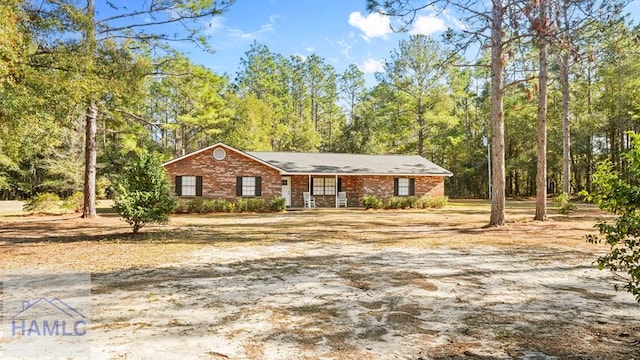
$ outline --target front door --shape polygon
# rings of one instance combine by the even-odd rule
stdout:
[[[282,185],[282,196],[285,200],[285,203],[287,207],[291,206],[291,177],[282,177],[281,183]]]

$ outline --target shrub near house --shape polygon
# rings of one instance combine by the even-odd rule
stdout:
[[[137,233],[146,223],[167,223],[168,215],[175,207],[175,200],[171,193],[171,185],[165,171],[161,166],[160,155],[143,152],[132,167],[124,172],[117,185],[117,193],[114,208],[132,227],[133,232]]]

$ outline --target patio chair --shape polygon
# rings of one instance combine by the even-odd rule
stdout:
[[[312,197],[311,197],[309,192],[303,192],[304,202],[304,207],[316,207],[315,199]]]
[[[337,206],[339,207],[344,205],[345,209],[347,206],[347,199],[346,192],[338,192],[337,202]]]

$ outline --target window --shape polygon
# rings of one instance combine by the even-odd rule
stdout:
[[[175,191],[177,196],[202,196],[202,176],[176,176],[175,181]]]
[[[236,186],[236,196],[261,196],[261,177],[237,177]]]
[[[312,185],[313,195],[336,195],[336,186],[334,178],[312,178]]]
[[[242,182],[242,196],[254,196],[255,194],[255,177],[243,177]]]
[[[415,196],[415,179],[411,178],[394,178],[394,196]]]
[[[215,149],[212,154],[213,158],[218,161],[224,160],[226,156],[226,152],[223,148],[219,147]]]
[[[409,179],[407,178],[399,178],[398,181],[398,196],[408,196],[409,194]]]

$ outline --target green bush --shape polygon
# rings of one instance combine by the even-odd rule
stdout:
[[[235,201],[236,208],[235,210],[240,213],[245,212],[247,211],[248,207],[248,203],[247,199],[239,199]]]
[[[29,212],[38,213],[53,214],[61,212],[61,200],[59,196],[53,193],[43,193],[33,197],[25,202],[23,206],[23,210]]]
[[[182,213],[187,212],[189,201],[187,200],[181,199],[177,199],[173,211],[172,209],[172,213]]]
[[[215,201],[203,198],[198,198],[200,199],[195,199],[188,202],[187,207],[187,213],[210,213],[215,211]]]
[[[110,180],[108,178],[104,177],[99,177],[96,181],[96,198],[99,199],[107,199],[108,193],[108,189],[110,189],[112,185]]]
[[[214,199],[213,202],[213,211],[218,212],[234,212],[235,210],[235,205],[223,199]]]
[[[114,210],[132,226],[133,233],[137,233],[146,223],[168,223],[168,214],[176,207],[176,201],[172,194],[171,183],[162,164],[160,155],[143,152],[138,158],[130,169],[125,170],[117,183]]]
[[[225,201],[224,208],[224,212],[232,213],[239,212],[238,209],[236,202],[228,202],[224,200],[221,201]]]
[[[577,206],[573,203],[570,202],[570,198],[569,194],[565,193],[561,193],[563,194],[558,195],[556,199],[556,203],[559,209],[558,209],[561,214],[565,215],[569,215],[569,214],[577,209]]]
[[[601,219],[596,224],[599,234],[595,235],[591,234],[586,235],[586,240],[591,243],[599,243],[604,242],[609,245],[609,251],[604,255],[597,258],[597,263],[600,270],[606,269],[616,274],[618,279],[623,283],[614,285],[616,290],[621,288],[631,293],[640,304],[640,297],[640,187],[640,134],[628,132],[632,142],[632,148],[622,156],[626,164],[625,168],[617,171],[611,161],[607,160],[599,163],[596,171],[593,175],[593,188],[591,192],[581,191],[580,195],[586,200],[597,204],[599,208],[616,215],[615,218],[609,220]]]
[[[385,199],[384,204],[384,209],[400,209],[415,208],[417,204],[417,198],[413,196],[396,196]]]
[[[378,209],[383,208],[383,201],[377,197],[372,195],[367,195],[362,198],[362,204],[365,209]]]
[[[275,196],[270,200],[269,205],[269,209],[272,211],[277,212],[284,211],[286,208],[286,199],[283,197],[279,196]]]
[[[231,202],[224,199],[215,199],[197,198],[199,199],[187,200],[179,200],[173,212],[202,213],[210,213],[214,212],[223,213],[259,212],[265,210],[265,200],[262,198],[255,198],[239,199],[234,202]],[[282,198],[282,202],[284,205],[284,198]]]
[[[433,208],[443,208],[447,206],[448,202],[448,196],[443,196],[431,197],[423,196],[417,200],[415,207],[424,209]]]
[[[73,194],[68,197],[63,201],[62,208],[65,209],[75,212],[82,212],[84,203],[84,196],[83,192],[74,192]]]
[[[247,211],[250,212],[259,212],[264,210],[265,206],[265,202],[264,198],[250,198],[248,199],[247,200]]]

